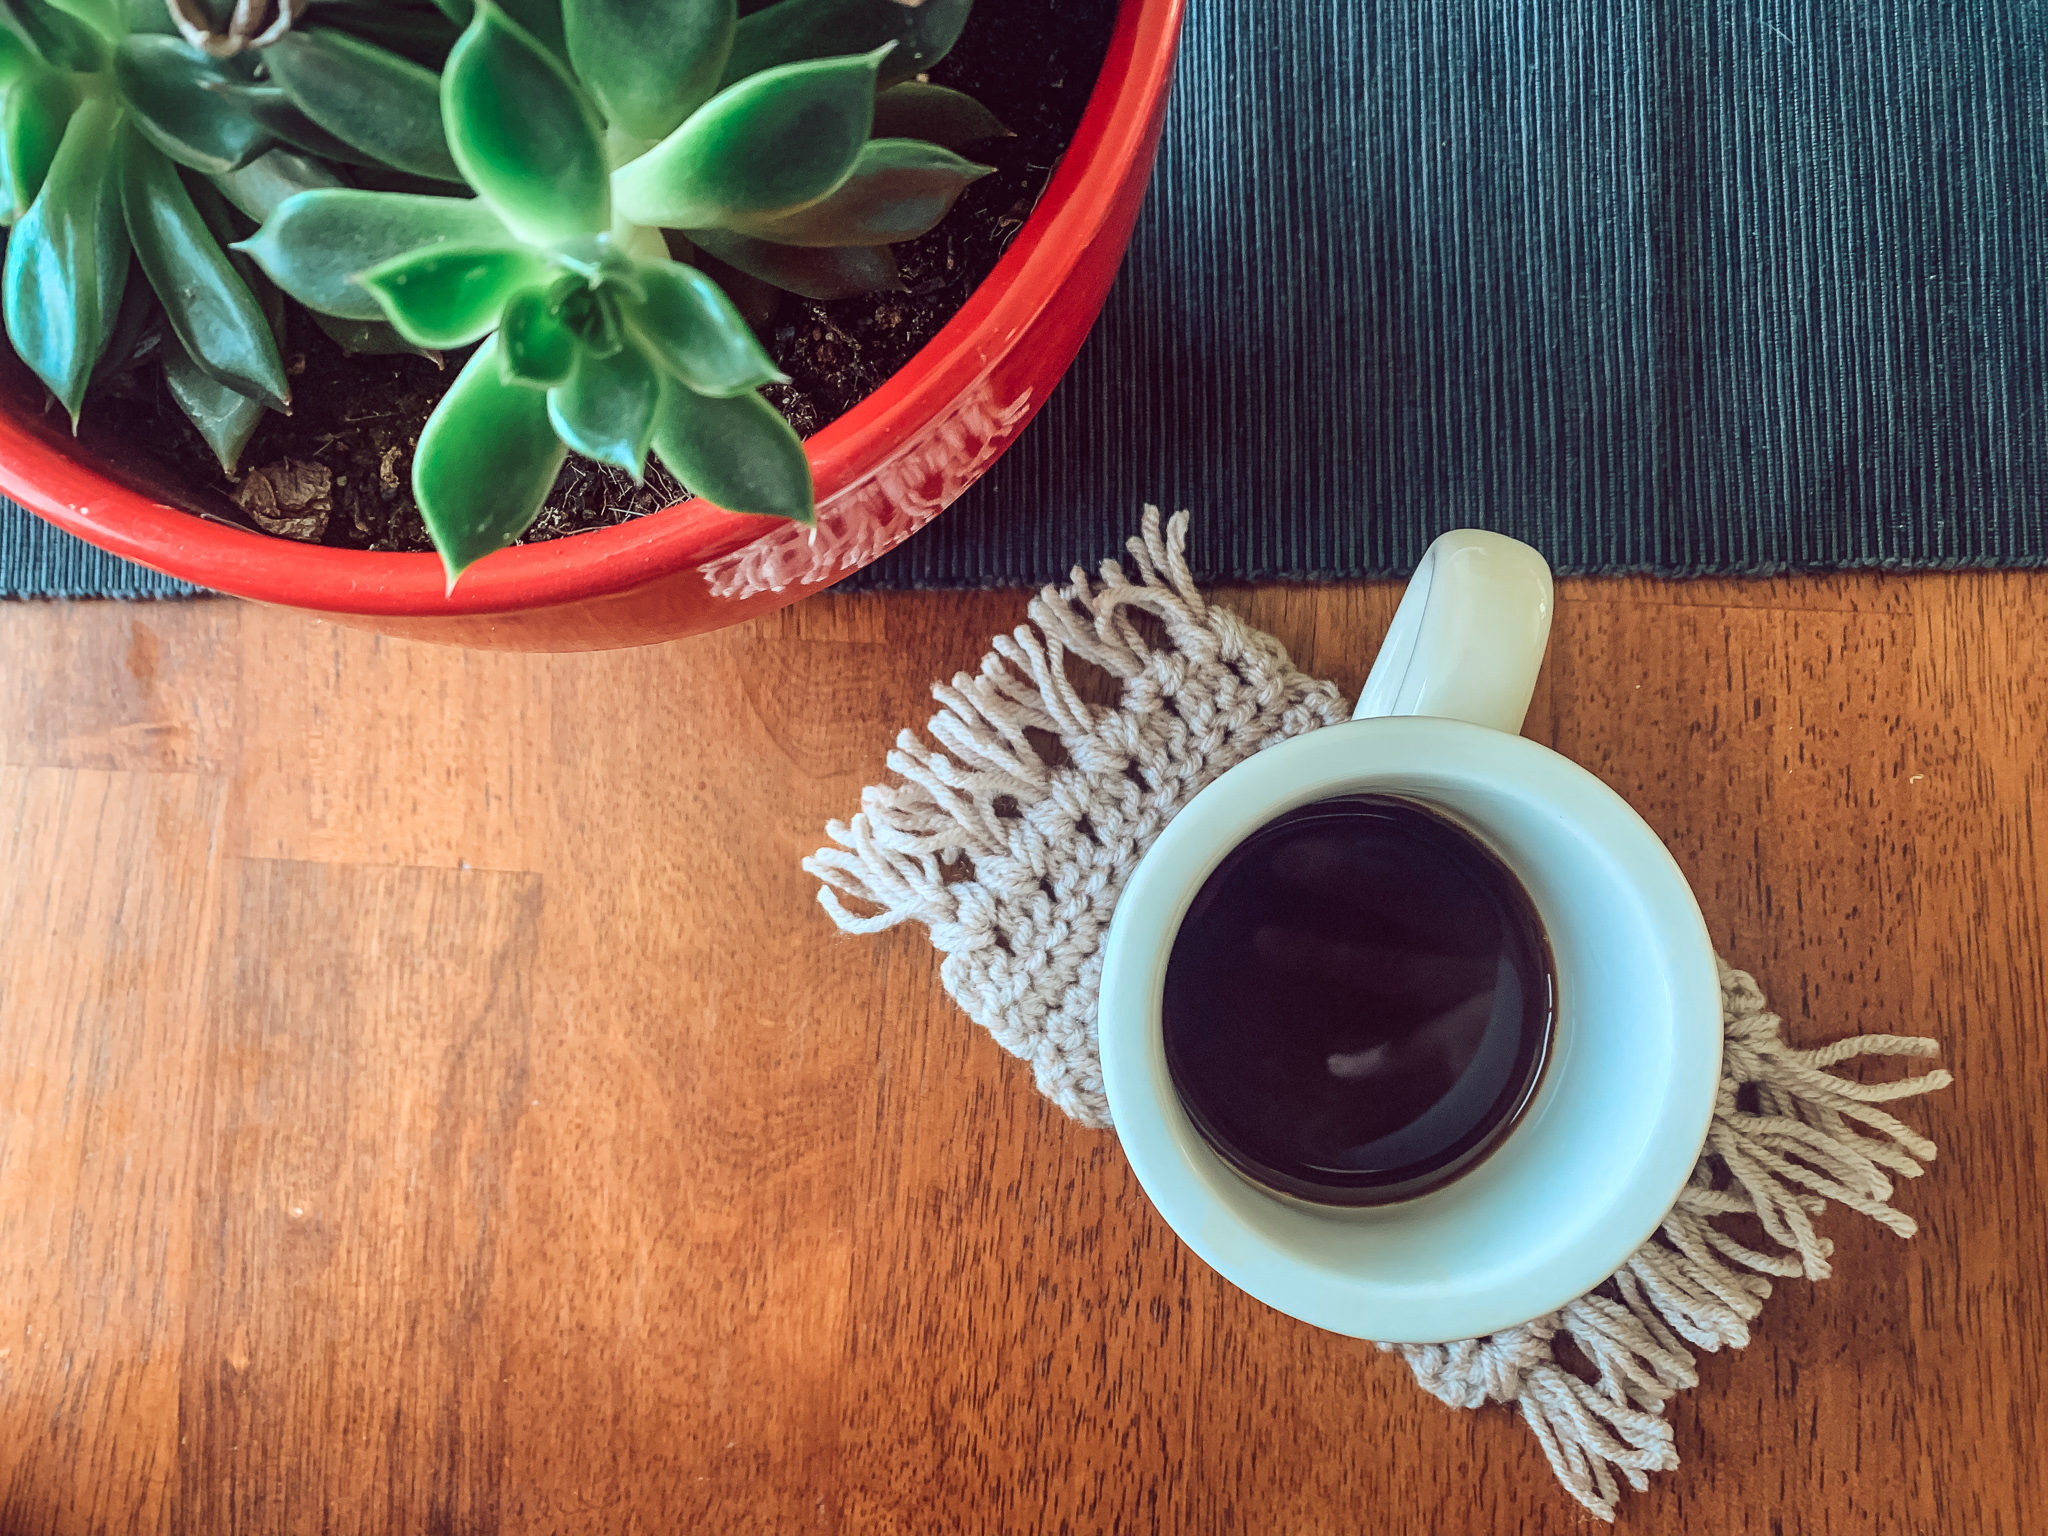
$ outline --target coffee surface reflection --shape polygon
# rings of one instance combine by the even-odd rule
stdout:
[[[1548,947],[1532,901],[1504,862],[1462,825],[1417,803],[1387,796],[1352,796],[1301,807],[1255,831],[1212,872],[1181,924],[1169,962],[1164,994],[1164,1045],[1175,1090],[1204,1139],[1253,1182],[1303,1199],[1339,1205],[1377,1204],[1412,1197],[1454,1179],[1495,1147],[1534,1094],[1548,1052],[1555,992]]]

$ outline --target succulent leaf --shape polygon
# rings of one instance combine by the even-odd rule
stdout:
[[[321,162],[296,150],[277,148],[234,170],[213,176],[213,184],[243,213],[260,223],[276,211],[286,199],[301,191],[341,188],[344,184],[339,176]]]
[[[235,248],[235,242],[253,232],[256,223],[227,199],[212,179],[187,174],[181,178],[202,218],[236,273],[249,288],[265,318],[281,356],[286,345],[285,297],[247,253]]]
[[[601,359],[614,356],[625,343],[615,297],[603,287],[594,286],[580,274],[564,274],[546,293],[550,309],[573,336],[579,349]]]
[[[495,328],[509,298],[547,278],[546,260],[529,248],[444,244],[405,253],[362,272],[356,280],[374,295],[399,333],[422,348],[450,348],[468,345]]]
[[[76,104],[76,93],[65,76],[37,68],[12,81],[0,94],[0,223],[12,224],[22,217],[41,189]]]
[[[89,27],[103,39],[110,41],[120,38],[126,31],[120,0],[48,0],[51,7],[64,13]]]
[[[34,52],[18,34],[0,24],[0,88],[11,84],[26,74],[44,67]]]
[[[644,141],[666,136],[717,89],[736,21],[734,0],[563,0],[563,19],[569,61],[613,124]]]
[[[131,252],[129,273],[122,281],[120,302],[115,321],[88,383],[88,392],[110,379],[130,370],[159,344],[164,331],[161,321],[161,308],[147,282],[136,274]]]
[[[873,136],[879,139],[902,138],[926,140],[957,151],[977,143],[1011,135],[996,115],[969,95],[949,88],[920,81],[909,81],[883,90],[876,98]]]
[[[614,173],[613,183],[622,213],[637,223],[669,227],[724,226],[735,220],[788,212],[832,193],[852,170],[872,123],[876,70],[883,52],[796,63],[767,70],[719,92],[664,141]]]
[[[120,0],[123,24],[128,34],[148,33],[175,36],[177,29],[167,7],[159,0]]]
[[[974,0],[926,0],[914,5],[900,0],[782,0],[741,18],[723,78],[730,83],[765,69],[795,61],[870,51],[891,44],[897,45],[881,67],[880,84],[886,88],[930,70],[950,52],[968,18]]]
[[[205,439],[226,474],[233,475],[241,457],[267,406],[216,377],[193,359],[173,329],[162,332],[160,344],[166,385],[173,399]],[[281,349],[284,338],[284,315],[281,296],[275,288],[246,270],[246,258],[233,258],[255,295],[273,339]],[[195,203],[218,238],[233,217],[211,187],[195,193]],[[148,285],[137,285],[148,294]]]
[[[782,517],[807,524],[815,521],[815,496],[809,465],[801,440],[782,416],[756,392],[723,399],[700,395],[676,384],[664,389],[654,435],[654,453],[694,493],[729,511]]]
[[[547,293],[533,288],[515,295],[504,308],[499,327],[501,373],[507,383],[517,382],[542,389],[556,385],[568,378],[577,356],[576,340]]]
[[[611,223],[611,199],[602,125],[590,101],[558,61],[490,0],[481,0],[475,18],[451,52],[441,87],[447,139],[465,178],[524,237],[541,245],[606,231]]]
[[[558,435],[574,452],[628,471],[638,481],[643,478],[662,385],[657,369],[635,346],[626,345],[604,359],[578,347],[568,378],[546,393],[548,415]]]
[[[968,161],[938,145],[910,139],[873,139],[863,146],[851,176],[830,195],[795,212],[746,224],[744,232],[783,245],[823,247],[884,245],[911,239],[926,233],[945,216],[966,186],[993,168]]]
[[[445,242],[513,248],[517,243],[492,210],[480,201],[343,189],[306,191],[285,199],[254,237],[240,245],[286,293],[313,309],[352,320],[382,320],[386,316],[374,297],[353,279],[369,268],[408,252]]]
[[[163,340],[162,355],[165,382],[174,401],[196,427],[218,461],[224,473],[234,475],[242,453],[264,414],[263,404],[222,383],[199,367],[172,334]]]
[[[322,28],[335,28],[433,69],[439,69],[461,29],[435,9],[390,4],[387,0],[315,0],[318,9],[305,22],[317,20]]]
[[[562,0],[499,0],[500,8],[546,48],[560,57],[566,57]],[[433,0],[439,10],[464,27],[473,19],[475,12],[474,0]]]
[[[196,210],[215,241],[225,249],[254,230],[255,225],[236,209],[209,177],[180,178],[192,198]],[[235,252],[229,258],[248,280],[267,283],[246,254]],[[131,117],[128,126],[135,126]]]
[[[273,76],[294,103],[315,125],[376,160],[412,174],[447,181],[461,178],[443,131],[440,78],[430,69],[374,44],[331,28],[300,28],[289,32],[262,52]]]
[[[373,356],[406,354],[426,357],[438,364],[441,356],[439,349],[421,347],[407,340],[389,322],[346,319],[309,309],[308,315],[318,327],[349,355]]]
[[[0,27],[4,27],[52,68],[79,73],[94,73],[105,66],[108,51],[106,39],[90,25],[45,0],[0,0]]]
[[[121,111],[115,102],[102,98],[87,102],[74,113],[37,196],[9,236],[0,286],[6,329],[18,355],[52,391],[76,423],[86,383],[115,322],[131,259],[116,178],[107,171],[119,148]]]
[[[126,134],[121,153],[121,201],[134,251],[162,305],[172,330],[196,364],[227,385],[281,410],[289,397],[289,386],[277,344],[261,306],[220,245],[174,165],[137,134]]]
[[[114,55],[115,80],[130,109],[134,125],[165,154],[183,164],[214,174],[238,169],[274,145],[272,135],[254,118],[245,99],[247,87],[223,65],[176,37],[146,34],[123,39]]]
[[[219,378],[191,355],[174,326],[157,326],[165,382],[171,395],[214,452],[225,473],[231,474],[267,406],[244,390]],[[214,243],[224,247],[254,227],[250,214],[234,205],[220,189],[220,178],[178,178]],[[227,259],[254,299],[275,346],[282,353],[285,335],[284,298],[244,253],[230,253]],[[131,282],[123,304],[123,324],[134,325],[144,316],[167,315],[149,282]],[[140,294],[146,307],[140,315],[131,300]],[[122,343],[119,333],[107,351],[110,357]],[[134,153],[148,153],[148,149],[136,144]]]
[[[688,260],[714,280],[757,335],[767,334],[782,304],[785,290],[719,260],[708,251],[697,249],[688,251]],[[687,247],[689,242],[679,234],[678,242]]]
[[[376,165],[375,158],[315,124],[281,87],[274,85],[246,86],[239,97],[250,116],[281,143],[334,163],[368,168]]]
[[[639,269],[645,295],[639,302],[622,305],[624,321],[652,362],[697,393],[727,398],[785,379],[730,299],[709,276],[693,267],[675,263],[648,263]]]
[[[426,423],[415,454],[412,485],[427,528],[447,570],[450,590],[463,572],[482,557],[515,541],[538,517],[567,453],[549,419],[546,397],[539,391],[502,379],[495,336],[478,348]]]
[[[710,256],[748,275],[805,298],[823,301],[874,292],[903,290],[895,258],[887,246],[811,248],[779,244],[726,230],[692,229],[687,237]]]

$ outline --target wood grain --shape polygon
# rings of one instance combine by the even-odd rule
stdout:
[[[875,774],[894,731],[929,715],[928,682],[974,662],[1023,601],[1005,593],[828,597],[724,635],[649,651],[554,659],[437,651],[230,603],[0,607],[0,1526],[8,1536],[95,1532],[1164,1531],[1585,1530],[1512,1412],[1454,1413],[1419,1395],[1398,1362],[1266,1312],[1194,1262],[1144,1202],[1109,1137],[1067,1124],[948,1002],[918,934],[844,940],[825,924],[797,862]],[[1727,953],[1756,972],[1802,1041],[1863,1029],[1940,1035],[1958,1086],[1913,1110],[1944,1151],[1900,1200],[1924,1227],[1913,1242],[1837,1219],[1834,1279],[1781,1285],[1750,1348],[1704,1361],[1702,1386],[1673,1408],[1684,1468],[1624,1503],[1621,1530],[2026,1536],[2048,1527],[2040,1405],[2048,1391],[2048,968],[2040,942],[2048,858],[2032,818],[2048,800],[2048,587],[2024,575],[1567,582],[1531,728],[1630,797],[1677,852]],[[1308,668],[1355,688],[1397,593],[1357,585],[1230,592]]]

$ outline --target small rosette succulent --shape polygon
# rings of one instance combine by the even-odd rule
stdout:
[[[906,78],[944,56],[967,13],[967,0],[785,0],[740,18],[733,0],[445,1],[468,18],[439,79],[440,120],[450,158],[473,198],[336,188],[293,194],[240,246],[281,289],[316,311],[358,323],[386,322],[418,348],[477,347],[424,428],[413,464],[413,492],[452,582],[473,562],[519,538],[538,515],[570,450],[642,477],[653,454],[694,493],[732,511],[810,521],[815,506],[803,444],[759,389],[783,377],[719,282],[684,258],[696,252],[809,297],[834,297],[895,283],[888,246],[929,231],[984,168],[948,147],[1003,130],[967,97]]]
[[[0,0],[0,221],[9,226],[0,297],[9,341],[77,423],[95,369],[151,346],[160,352],[170,391],[230,472],[265,409],[285,409],[290,387],[281,353],[282,299],[253,266],[227,249],[291,190],[344,184],[336,164],[456,178],[452,162],[401,142],[384,153],[388,132],[355,133],[356,116],[332,111],[337,89],[411,99],[414,122],[425,104],[439,145],[437,63],[458,35],[454,23],[425,1],[311,0],[279,5],[192,0]],[[329,326],[340,342],[358,351],[408,346],[382,323]]]

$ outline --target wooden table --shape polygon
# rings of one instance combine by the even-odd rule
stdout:
[[[1397,1360],[1266,1312],[1195,1263],[1147,1207],[1108,1136],[1065,1123],[944,997],[922,936],[838,937],[797,863],[855,803],[898,725],[926,718],[925,690],[1021,617],[1018,594],[829,597],[719,637],[643,652],[546,659],[431,650],[230,602],[0,606],[0,1531],[257,1533],[1082,1532],[1558,1532],[1587,1528],[1510,1410],[1457,1414],[1420,1395]],[[1727,954],[1756,972],[1803,1042],[1861,1030],[1938,1034],[1958,1085],[1909,1109],[1944,1154],[1899,1200],[1924,1226],[1912,1243],[1840,1216],[1835,1279],[1782,1285],[1750,1349],[1712,1359],[1673,1413],[1685,1467],[1624,1504],[1623,1531],[2039,1534],[2048,1396],[2048,985],[2040,931],[2048,872],[2048,587],[2025,575],[1563,584],[1552,661],[1529,727],[1628,795],[1674,847]],[[1236,594],[1309,668],[1355,688],[1396,594],[1381,585]]]

